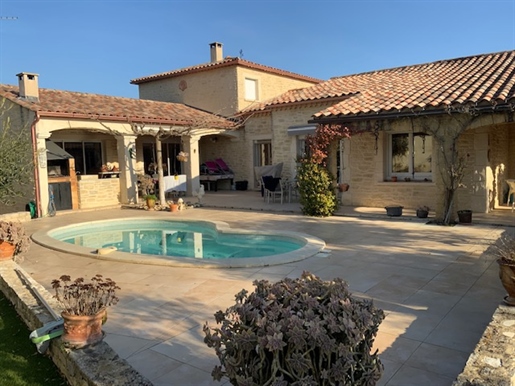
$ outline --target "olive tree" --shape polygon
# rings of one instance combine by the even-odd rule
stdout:
[[[0,105],[0,203],[7,206],[11,206],[22,201],[19,199],[30,195],[31,199],[33,195],[28,193],[32,187],[33,179],[33,156],[30,125],[27,120],[22,118],[16,120],[16,114],[11,114],[13,109],[7,106],[5,99]]]

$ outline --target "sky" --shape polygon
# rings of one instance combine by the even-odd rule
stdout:
[[[222,42],[224,56],[239,56],[249,61],[325,80],[333,77],[370,71],[515,49],[515,0],[374,0],[334,0],[188,0],[184,1],[168,0],[0,0],[0,84],[18,85],[17,72],[39,73],[39,86],[45,88],[138,98],[138,86],[129,84],[131,79],[210,62],[209,43]]]

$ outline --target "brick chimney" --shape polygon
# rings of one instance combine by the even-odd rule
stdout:
[[[38,74],[25,72],[22,72],[16,75],[19,80],[19,97],[26,100],[33,101],[39,101]]]
[[[224,60],[223,59],[222,43],[214,42],[210,44],[211,61],[212,63],[216,62]]]

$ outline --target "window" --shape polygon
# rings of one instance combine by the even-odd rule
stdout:
[[[181,166],[181,162],[176,158],[177,154],[181,151],[179,143],[168,143],[162,142],[161,148],[162,150],[162,154],[163,172],[164,176],[168,176],[176,174],[182,174]],[[157,155],[154,143],[143,143],[143,155],[146,174],[152,175],[157,173]]]
[[[401,178],[408,178],[421,180],[426,179],[431,179],[432,167],[432,137],[424,133],[400,133],[390,135],[389,148],[389,168],[388,172],[389,176],[394,175]]]
[[[96,174],[101,171],[102,161],[102,147],[100,142],[55,142],[59,145],[67,152],[75,158],[75,167],[77,174],[87,175],[88,174]]]
[[[304,158],[305,158],[310,155],[310,150],[308,144],[307,145],[305,136],[297,136],[296,145],[296,155],[297,159]]]
[[[257,80],[253,79],[245,78],[245,100],[250,101],[254,101],[258,100]]]
[[[272,165],[272,145],[270,140],[263,140],[254,142],[254,166],[259,166]]]

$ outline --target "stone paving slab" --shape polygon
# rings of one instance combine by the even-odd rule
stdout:
[[[504,290],[496,277],[497,265],[484,253],[503,231],[504,227],[475,224],[471,226],[439,227],[415,221],[394,221],[390,219],[337,216],[329,218],[311,218],[291,213],[205,208],[187,209],[178,216],[169,212],[154,212],[114,209],[76,213],[58,214],[54,217],[34,220],[27,224],[29,232],[80,222],[117,218],[154,216],[158,218],[184,217],[194,219],[224,221],[234,228],[296,231],[311,234],[326,241],[327,252],[298,262],[272,267],[221,269],[162,267],[104,261],[49,250],[34,244],[20,265],[49,291],[51,280],[63,274],[88,277],[100,273],[115,280],[121,286],[120,303],[109,310],[109,319],[105,326],[106,342],[142,374],[156,385],[202,385],[221,384],[211,380],[209,367],[216,362],[216,355],[202,345],[200,329],[207,320],[214,324],[214,312],[232,305],[235,293],[244,288],[252,290],[252,281],[258,279],[279,280],[284,277],[298,277],[305,269],[327,280],[340,277],[348,281],[351,291],[357,296],[372,298],[387,313],[375,343],[385,364],[385,373],[379,384],[387,386],[402,385],[451,385],[463,368],[467,359],[504,295]]]

